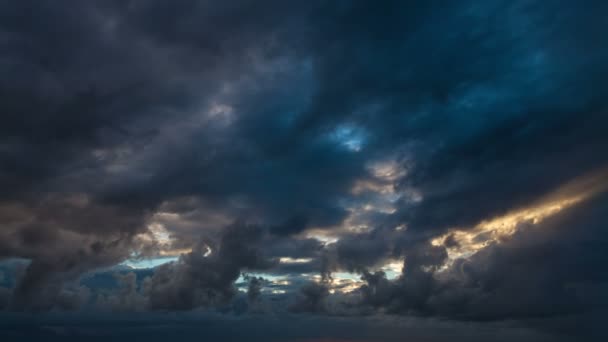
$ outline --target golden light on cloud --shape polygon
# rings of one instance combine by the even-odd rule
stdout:
[[[388,274],[387,275],[388,278],[393,278],[397,276],[401,275],[403,268],[403,260],[396,259],[390,261],[381,267],[381,270]]]
[[[342,294],[350,293],[359,289],[365,283],[360,280],[358,275],[353,275],[349,277],[343,277],[345,276],[340,277],[340,275],[336,276],[329,284],[329,291],[331,294],[338,293],[344,293]]]
[[[187,254],[192,252],[192,248],[181,248],[181,249],[161,250],[157,253],[161,256],[165,257],[170,256],[179,256],[182,254]],[[207,256],[211,252],[207,252],[204,256]]]
[[[483,221],[471,229],[465,230],[453,230],[446,234],[432,240],[431,244],[438,246],[444,244],[446,239],[451,238],[455,241],[457,246],[447,248],[449,259],[454,259],[468,256],[492,243],[500,240],[515,233],[519,226],[524,223],[528,223],[534,225],[540,223],[546,218],[555,214],[583,200],[584,196],[580,195],[565,199],[515,211],[506,215],[492,219]]]
[[[149,255],[147,256],[170,257],[175,257],[192,252],[192,248],[186,247],[175,247],[174,244],[176,240],[172,233],[167,228],[161,219],[180,219],[179,214],[163,212],[156,212],[151,218],[147,225],[147,230],[136,237],[142,246],[152,247],[153,248],[147,251],[148,254],[152,253],[154,255]],[[212,252],[209,246],[208,250],[205,254],[206,257]]]
[[[605,191],[608,187],[608,169],[605,168],[599,171],[580,177],[564,185],[556,191],[527,207],[519,208],[501,216],[482,221],[472,228],[466,229],[452,229],[447,233],[431,240],[431,244],[437,246],[444,245],[448,238],[453,239],[455,245],[447,248],[449,263],[458,258],[467,257],[495,242],[499,243],[505,238],[512,235],[525,224],[531,228],[548,218],[589,198],[595,194]]]

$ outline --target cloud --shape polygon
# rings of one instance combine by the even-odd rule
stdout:
[[[326,284],[311,282],[302,287],[300,290],[300,295],[294,304],[290,308],[291,311],[296,312],[302,312],[321,313],[326,312],[326,298],[330,295]]]
[[[114,276],[119,286],[119,290],[110,293],[106,295],[100,294],[96,300],[96,305],[104,309],[108,309],[112,311],[126,311],[133,312],[145,310],[147,305],[146,298],[140,293],[137,279],[137,275],[133,272],[129,272],[124,274],[119,273],[115,273]]]
[[[242,272],[265,272],[251,277],[286,276],[293,280],[281,305],[299,312],[426,315],[478,321],[582,314],[604,310],[603,242],[601,199],[606,189],[604,176],[582,185],[575,181],[608,166],[606,130],[608,44],[602,35],[607,7],[604,2],[466,1],[457,3],[385,1],[381,5],[365,1],[285,3],[242,0],[228,4],[181,1],[175,4],[156,0],[72,4],[12,2],[0,4],[0,72],[0,166],[0,258],[26,258],[24,271],[3,288],[0,301],[9,309],[42,311],[79,308],[95,295],[100,307],[125,311],[214,309],[229,305],[237,295],[235,284]],[[177,261],[157,267],[147,277],[121,272],[115,289],[82,288],[78,283],[82,276],[135,258],[179,257]],[[262,302],[266,293],[251,279],[250,298]],[[398,279],[390,279],[386,264],[404,263]],[[349,295],[340,290],[365,285]],[[322,283],[308,283],[319,272]],[[353,279],[340,282],[344,271]]]
[[[272,267],[274,261],[262,256],[256,243],[260,241],[263,231],[257,226],[238,224],[227,227],[218,245],[210,246],[212,251],[209,255],[205,255],[206,245],[202,245],[187,254],[183,254],[178,261],[162,265],[155,269],[154,274],[143,281],[143,292],[148,300],[148,308],[154,310],[188,310],[200,307],[217,307],[228,304],[235,295],[236,291],[234,284],[242,271],[253,270],[263,270]]]
[[[441,267],[448,256],[443,246],[428,246],[419,252],[406,255],[403,275],[394,281],[388,281],[383,273],[364,273],[362,278],[367,284],[362,288],[363,304],[394,312],[441,316],[458,319],[474,320],[521,319],[578,314],[606,309],[607,302],[595,292],[605,288],[606,275],[599,270],[607,257],[593,246],[602,242],[597,233],[603,225],[606,196],[601,196],[586,205],[582,205],[554,216],[534,227],[528,227],[529,223],[522,223],[514,235],[493,243],[470,256],[457,259],[446,269]]]
[[[249,283],[247,291],[248,300],[251,302],[255,302],[258,301],[261,295],[261,291],[263,284],[264,279],[260,277],[252,277],[249,279]]]

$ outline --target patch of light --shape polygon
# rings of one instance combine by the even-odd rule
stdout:
[[[331,280],[326,284],[330,293],[348,293],[357,290],[365,283],[361,280],[361,276],[359,274],[347,272],[333,272],[332,275]],[[313,275],[310,279],[320,284],[323,280],[320,275]]]
[[[345,219],[342,225],[345,230],[352,233],[361,233],[368,232],[374,225],[374,218],[375,214],[392,215],[398,211],[397,202],[404,198],[409,199],[414,198],[413,194],[410,190],[404,191],[396,185],[401,179],[407,175],[407,171],[402,164],[394,159],[385,159],[366,164],[368,174],[366,177],[356,180],[350,189],[351,198],[343,205],[345,209],[349,211],[349,215]]]
[[[387,279],[392,280],[398,278],[402,273],[403,265],[403,261],[399,260],[395,260],[388,263],[381,267],[381,269],[386,275]]]
[[[362,129],[352,125],[340,125],[330,135],[333,140],[345,147],[349,150],[354,152],[358,152],[362,149],[365,139],[365,135]]]
[[[272,282],[275,285],[283,286],[287,286],[291,285],[291,282],[289,280],[283,279],[284,280],[279,280]]]
[[[310,258],[297,258],[285,257],[281,257],[280,259],[279,257],[279,262],[283,264],[300,264],[309,263],[314,259]]]
[[[339,279],[358,280],[360,279],[360,275],[356,274],[357,273],[345,272],[336,272],[331,274],[334,279]]]
[[[342,294],[350,293],[359,289],[365,283],[360,280],[340,279],[336,279],[330,284],[329,291],[331,294],[338,293],[344,293]]]
[[[261,273],[256,272],[252,273],[247,273],[247,276],[256,277],[260,277],[272,283],[276,283],[288,280],[285,276],[280,276],[267,273]],[[236,283],[240,283],[247,282],[246,278],[242,273],[236,281]]]
[[[393,229],[396,231],[403,231],[407,230],[407,225],[403,224],[397,226]]]
[[[208,110],[208,117],[224,125],[229,125],[235,120],[234,111],[233,107],[229,105],[217,103],[213,103]]]
[[[162,223],[154,222],[148,225],[148,227],[149,232],[150,232],[155,240],[161,244],[168,244],[171,242],[171,238],[169,233],[166,229]]]
[[[152,268],[171,262],[177,261],[179,257],[175,256],[170,257],[163,257],[144,259],[138,259],[126,260],[119,265],[125,266],[136,269],[147,269]]]
[[[138,235],[137,238],[142,246],[148,246],[153,248],[158,256],[163,257],[176,257],[182,254],[190,253],[193,249],[189,248],[175,248],[175,238],[169,230],[165,227],[165,222],[172,222],[179,221],[182,217],[177,213],[160,211],[153,214],[147,224],[147,230],[143,233]],[[206,256],[210,254],[210,250],[204,255]]]
[[[247,275],[241,274],[237,280],[235,281],[235,285],[238,290],[244,292],[248,292],[248,277],[259,277],[263,278],[265,282],[268,286],[262,288],[262,292],[270,292],[276,294],[274,291],[285,291],[287,290],[277,289],[277,287],[289,287],[292,283],[288,276],[281,276],[265,273],[247,273]]]
[[[392,182],[404,177],[407,175],[407,170],[400,165],[396,160],[388,160],[379,162],[371,163],[368,167],[373,176],[381,180],[388,181]]]
[[[362,275],[358,273],[348,272],[340,271],[342,272],[333,272],[329,280],[323,278],[321,275],[317,274],[312,275],[310,279],[318,283],[325,281],[330,293],[344,293],[344,294],[352,292],[361,288],[366,283],[361,279]],[[402,273],[403,261],[397,260],[396,259],[387,263],[380,268],[385,274],[387,279],[393,280],[399,277]]]
[[[182,254],[187,254],[192,252],[192,248],[181,248],[179,249],[161,249],[158,253],[160,256],[165,257],[177,257],[181,255]],[[206,257],[210,255],[211,253],[211,249],[208,249],[204,254],[203,256]]]
[[[392,207],[372,204],[369,203],[364,205],[362,209],[365,211],[372,212],[377,212],[387,214],[392,214],[396,212],[396,208]]]
[[[431,240],[431,244],[437,246],[444,245],[447,238],[452,238],[456,243],[454,247],[447,247],[449,265],[456,258],[469,257],[492,243],[499,243],[505,238],[512,235],[525,224],[531,227],[536,226],[546,219],[590,197],[594,194],[608,189],[608,171],[604,169],[599,172],[581,177],[565,185],[539,202],[530,206],[513,211],[505,215],[486,220],[469,229],[454,229],[443,235]]]
[[[553,215],[581,201],[584,196],[576,196],[555,202],[545,203],[538,206],[518,210],[503,216],[492,219],[483,221],[470,230],[455,230],[432,240],[431,244],[438,246],[443,245],[446,239],[450,236],[456,241],[458,246],[447,248],[449,259],[454,259],[462,257],[466,257],[485,247],[494,242],[498,242],[506,237],[513,235],[521,224],[526,223],[534,225],[538,224],[548,217]]]
[[[336,243],[339,239],[340,238],[334,236],[328,235],[325,232],[312,230],[307,233],[306,237],[309,238],[315,239],[322,243],[322,244],[327,245],[334,243]]]

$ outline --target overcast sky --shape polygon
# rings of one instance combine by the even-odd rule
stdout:
[[[184,0],[32,1],[0,1],[0,335],[10,340],[180,340],[317,342],[452,341],[599,341],[607,337],[608,294],[608,2],[591,0],[365,1]]]

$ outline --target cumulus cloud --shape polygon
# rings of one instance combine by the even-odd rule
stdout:
[[[260,246],[256,245],[260,240],[263,232],[258,226],[236,224],[227,228],[218,245],[210,247],[213,251],[206,256],[207,246],[202,245],[187,254],[183,254],[178,261],[159,266],[151,277],[145,279],[143,283],[143,291],[148,300],[149,308],[155,310],[183,310],[201,307],[215,307],[227,304],[236,294],[235,282],[244,270],[263,270],[271,267],[274,261],[263,256],[259,251]]]
[[[264,279],[260,277],[251,277],[249,280],[247,292],[248,300],[251,302],[255,302],[259,300],[261,295],[261,291],[263,286],[263,283]]]
[[[310,282],[302,287],[295,303],[291,305],[290,310],[294,312],[324,313],[327,309],[326,304],[326,300],[329,294],[329,291],[326,285],[322,283]]]
[[[115,311],[127,311],[131,312],[138,311],[142,311],[146,309],[146,298],[140,293],[136,274],[132,272],[129,272],[124,274],[119,273],[115,273],[114,276],[118,283],[119,289],[108,294],[101,294],[96,300],[96,305],[104,309]]]

